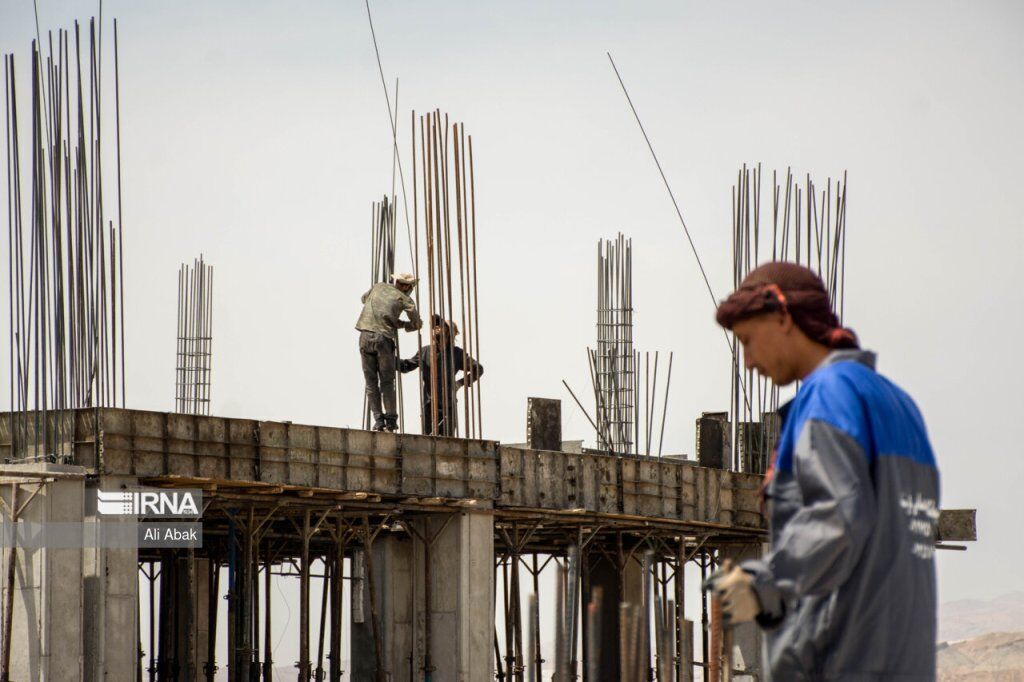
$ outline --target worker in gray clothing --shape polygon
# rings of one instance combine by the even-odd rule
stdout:
[[[801,381],[796,397],[780,409],[783,424],[764,490],[770,519],[770,550],[763,558],[734,565],[727,561],[704,585],[720,598],[726,625],[756,620],[765,630],[766,657],[771,680],[789,682],[817,680],[922,682],[936,679],[936,581],[933,555],[939,511],[939,475],[921,414],[908,394],[874,370],[875,354],[860,350],[855,334],[839,325],[821,280],[809,269],[789,263],[770,263],[754,269],[717,311],[718,324],[732,331],[743,346],[746,366],[782,385]]]
[[[453,341],[459,333],[457,324],[443,320],[440,315],[434,314],[430,320],[431,344],[423,348],[412,358],[399,360],[399,370],[402,374],[419,368],[421,374],[422,434],[427,435],[455,436],[458,426],[458,405],[456,397],[457,390],[464,387],[468,390],[483,374],[483,366]],[[463,376],[455,378],[461,372]]]
[[[374,420],[374,431],[396,431],[398,427],[396,392],[397,334],[399,327],[408,331],[416,331],[422,326],[415,302],[408,296],[418,282],[413,275],[405,273],[392,277],[394,283],[377,283],[362,296],[363,308],[355,327],[360,332],[359,345],[367,402]],[[399,318],[403,311],[408,318],[404,321]]]

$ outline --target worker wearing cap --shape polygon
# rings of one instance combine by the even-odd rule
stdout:
[[[396,392],[397,333],[399,328],[416,332],[422,325],[415,302],[408,296],[418,282],[413,275],[406,273],[392,277],[394,284],[381,282],[376,284],[361,297],[363,308],[355,327],[360,332],[359,345],[367,402],[374,420],[374,430],[379,431],[385,430],[394,431],[398,428]],[[403,311],[407,317],[406,321],[399,319]]]
[[[874,370],[875,354],[860,350],[855,334],[839,325],[821,280],[809,269],[789,263],[770,263],[755,269],[717,310],[717,323],[733,332],[743,347],[746,365],[780,385],[801,381],[796,397],[780,409],[783,425],[765,490],[770,519],[770,551],[762,558],[734,566],[728,561],[706,584],[721,600],[726,624],[756,620],[766,631],[767,661],[771,680],[916,681],[936,679],[936,581],[933,555],[939,509],[939,476],[921,415],[908,394]]]
[[[417,369],[421,369],[422,415],[422,433],[426,435],[454,436],[458,422],[456,393],[459,388],[471,386],[483,373],[483,366],[460,347],[454,344],[454,338],[459,333],[457,325],[453,322],[445,321],[436,313],[431,319],[431,343],[412,358],[400,361],[400,371],[404,373]],[[460,371],[463,376],[456,378]]]

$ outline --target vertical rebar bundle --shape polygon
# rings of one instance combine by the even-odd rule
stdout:
[[[742,166],[732,191],[733,201],[732,212],[733,286],[734,290],[752,269],[768,261],[787,261],[806,266],[816,272],[824,283],[834,310],[842,322],[844,303],[845,279],[847,181],[845,170],[841,181],[827,178],[824,187],[815,184],[808,173],[802,186],[788,167],[781,183],[776,171],[772,171],[771,216],[761,216],[763,173],[759,164],[755,167]],[[733,468],[763,472],[767,458],[774,447],[778,426],[774,417],[779,403],[779,389],[769,381],[744,368],[742,350],[734,340],[731,384],[732,388]]]
[[[598,448],[617,454],[652,454],[656,434],[658,439],[657,453],[661,454],[672,358],[670,353],[660,432],[656,433],[659,352],[653,353],[653,376],[650,351],[642,353],[633,347],[632,243],[620,233],[615,241],[605,240],[598,241],[597,284],[597,349],[587,349],[590,374],[595,398],[596,420],[590,420],[595,427]]]
[[[463,123],[449,123],[448,116],[435,111],[418,118],[412,113],[413,138],[414,196],[415,271],[419,273],[421,222],[426,272],[427,321],[433,320],[435,315],[448,322],[455,322],[462,333],[464,356],[480,360],[480,350],[476,222],[472,135],[466,135]],[[454,339],[445,353],[431,342],[430,373],[430,424],[444,424],[443,435],[460,435],[458,410],[448,380],[442,380],[460,370],[465,374],[470,368],[467,361],[463,367],[455,367]],[[470,438],[483,436],[480,381],[473,381],[464,396],[461,434]],[[419,309],[422,287],[422,282],[416,293]]]
[[[373,202],[371,213],[371,274],[370,285],[385,282],[391,282],[395,269],[396,237],[396,216],[394,195],[390,198],[385,194],[380,202]],[[400,431],[404,431],[404,403],[402,391],[402,382],[398,379],[396,386],[399,407]],[[372,418],[367,401],[364,396],[363,420],[365,429],[370,430],[372,423]],[[396,360],[401,357],[398,337],[396,337]]]
[[[380,202],[373,202],[371,220],[371,284],[390,281],[395,269],[396,232],[394,204],[386,194]]]
[[[632,453],[635,440],[636,375],[633,342],[632,260],[632,242],[620,233],[615,241],[605,240],[598,241],[598,256],[597,347],[593,356],[593,369],[596,383],[598,440],[600,448],[620,453]]]
[[[211,383],[212,325],[213,301],[213,267],[205,263],[202,255],[190,265],[182,264],[179,270],[178,281],[177,345],[175,411],[179,413],[209,415]]]
[[[113,96],[104,107],[101,28],[95,20],[90,20],[86,37],[76,21],[73,31],[49,32],[46,54],[36,40],[32,42],[30,99],[19,102],[14,54],[5,55],[5,138],[8,212],[10,361],[10,411],[23,414],[14,428],[17,457],[55,457],[65,440],[60,411],[86,407],[125,406],[125,324],[117,22],[113,23]],[[116,156],[112,165],[104,152],[111,150],[101,134],[113,115]],[[105,209],[104,197],[116,201],[116,228]],[[34,420],[33,444],[25,441],[30,424]],[[26,147],[29,167],[21,166]],[[41,414],[50,409],[57,413],[47,419]],[[116,191],[109,190],[110,180],[116,180]]]

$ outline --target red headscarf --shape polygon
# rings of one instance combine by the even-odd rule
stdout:
[[[822,281],[814,272],[803,266],[785,262],[771,262],[758,267],[749,273],[738,289],[719,305],[716,314],[716,320],[723,328],[730,329],[737,321],[770,312],[788,312],[794,322],[809,338],[830,348],[838,349],[859,347],[856,335],[852,330],[842,327],[831,307],[828,294]]]

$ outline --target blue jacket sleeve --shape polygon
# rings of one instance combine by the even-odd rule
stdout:
[[[807,419],[794,448],[793,475],[798,491],[797,508],[781,530],[772,549],[763,559],[745,562],[742,567],[754,576],[754,585],[763,609],[762,624],[768,624],[784,615],[784,601],[801,596],[827,594],[843,584],[853,571],[875,523],[876,507],[868,457],[858,441],[843,430],[819,419]]]

